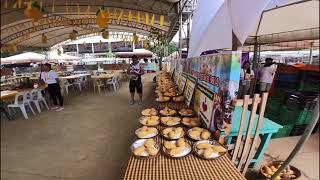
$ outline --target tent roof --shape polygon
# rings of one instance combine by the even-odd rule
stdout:
[[[130,58],[134,55],[135,55],[141,58],[154,58],[155,56],[151,51],[144,49],[134,49],[134,51],[132,52],[119,52],[115,53],[116,58],[117,57],[124,58]]]
[[[281,47],[286,46],[292,48],[296,47],[296,43],[286,43],[289,42],[295,41],[310,40],[308,41],[303,41],[302,44],[309,44],[304,46],[308,48],[313,40],[319,40],[319,1],[313,0],[302,0],[298,1],[296,0],[292,1],[292,0],[287,4],[282,4],[279,6],[274,7],[270,5],[263,11],[260,19],[255,27],[253,31],[246,40],[245,45],[255,44],[255,37],[257,37],[258,44],[271,44],[275,43],[281,50]]]
[[[11,56],[6,58],[2,58],[1,61],[1,63],[6,64],[24,63],[39,62],[43,61],[45,59],[45,55],[32,52],[27,52],[20,54]]]
[[[58,55],[56,51],[53,51],[49,53],[49,60],[56,60],[54,61],[59,60],[79,60],[82,58],[75,56],[73,56],[65,54]]]
[[[68,4],[68,13],[66,10],[66,1],[60,0],[48,0],[43,2],[43,7],[47,9],[49,13],[42,24],[37,24],[33,25],[32,21],[24,15],[24,11],[28,3],[24,1],[22,8],[12,8],[13,2],[8,0],[9,8],[6,9],[2,3],[1,8],[1,44],[16,44],[22,46],[45,47],[50,47],[69,38],[69,33],[76,29],[79,33],[78,35],[90,34],[94,32],[100,32],[101,29],[96,26],[96,11],[103,5],[108,8],[113,16],[110,19],[108,29],[110,31],[118,31],[137,32],[137,34],[144,34],[148,35],[154,28],[165,34],[172,31],[178,24],[174,23],[178,16],[178,5],[177,1],[157,0],[127,0],[89,1],[85,0],[69,1]],[[129,11],[136,14],[138,10],[141,14],[141,19],[140,23],[136,23],[134,15],[132,23],[126,19]],[[145,13],[149,13],[149,18],[151,19],[153,13],[155,16],[154,25],[146,24],[145,18]],[[117,22],[117,18],[113,14],[116,10],[118,16],[121,10],[123,10],[123,19]],[[48,39],[48,44],[43,44],[41,40],[41,36],[43,33],[47,35]],[[160,15],[164,15],[164,24],[161,28],[159,21]],[[53,1],[55,4],[55,12],[52,14],[52,7]],[[89,14],[86,14],[87,7],[90,6],[90,10]],[[78,4],[80,9],[80,16],[77,11]],[[64,23],[57,23],[52,20],[58,20]]]

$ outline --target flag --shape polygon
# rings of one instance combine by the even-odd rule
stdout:
[[[8,8],[8,0],[5,0],[4,4],[4,8]]]
[[[148,26],[149,22],[149,13],[145,13],[145,22]]]
[[[22,6],[22,0],[18,0],[18,8],[21,8]]]
[[[162,27],[164,24],[164,15],[160,15],[160,26]]]
[[[14,8],[17,8],[17,2],[15,2],[12,7],[12,8],[16,9]]]

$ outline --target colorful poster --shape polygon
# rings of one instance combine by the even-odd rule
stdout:
[[[183,73],[180,75],[180,77],[178,83],[178,87],[180,92],[182,93],[184,90],[187,78],[187,75]]]
[[[191,103],[195,88],[196,84],[196,79],[192,78],[194,77],[188,76],[185,87],[184,94],[183,94],[186,100],[187,106],[190,107]]]
[[[212,115],[213,103],[213,99],[214,93],[209,90],[201,85],[199,85],[198,88],[200,92],[197,101],[198,101],[197,104],[199,105],[198,110],[198,114],[206,126],[207,127],[211,127],[210,122],[211,124]]]
[[[210,118],[210,123],[207,124],[209,128],[213,131],[218,130],[223,131],[223,123],[231,124],[232,115],[235,103],[236,103],[236,98],[239,85],[240,76],[241,58],[241,52],[237,51],[238,52],[227,52],[193,58],[189,59],[190,63],[188,72],[190,72],[192,76],[198,79],[197,83],[202,88],[202,92],[212,92],[212,101],[213,101],[211,110],[212,114]],[[199,98],[203,100],[203,95],[199,95],[199,92],[196,91],[196,96],[195,100]],[[201,110],[201,103],[203,102],[198,102],[198,109]]]
[[[136,43],[135,45],[135,49],[143,49],[143,41],[138,41],[137,45]]]
[[[92,44],[90,43],[88,44],[80,44],[78,45],[79,53],[92,53]]]

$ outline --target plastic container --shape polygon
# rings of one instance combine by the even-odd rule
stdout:
[[[283,125],[283,128],[279,129],[280,130],[276,133],[272,135],[272,139],[284,137],[288,137],[290,134],[294,126],[295,125]]]
[[[305,111],[301,111],[299,115],[295,124],[296,125],[301,125],[308,124],[312,117],[313,113],[313,111],[307,110],[303,110]]]
[[[289,109],[288,107],[284,106],[283,106],[280,111],[279,113],[278,120],[280,124],[286,125],[291,124],[295,124],[297,120],[300,113],[300,111],[296,110]]]

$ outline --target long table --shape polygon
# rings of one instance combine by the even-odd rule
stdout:
[[[129,159],[124,176],[124,180],[188,180],[211,180],[215,179],[224,180],[240,180],[245,179],[243,175],[238,171],[231,161],[228,154],[213,160],[207,160],[201,159],[195,155],[191,153],[185,157],[181,158],[173,158],[167,157],[160,149],[161,153],[156,157],[148,159],[138,158],[132,155]],[[154,140],[161,146],[164,140],[159,136]],[[165,128],[158,125],[158,130]],[[190,144],[193,141],[187,140]]]

